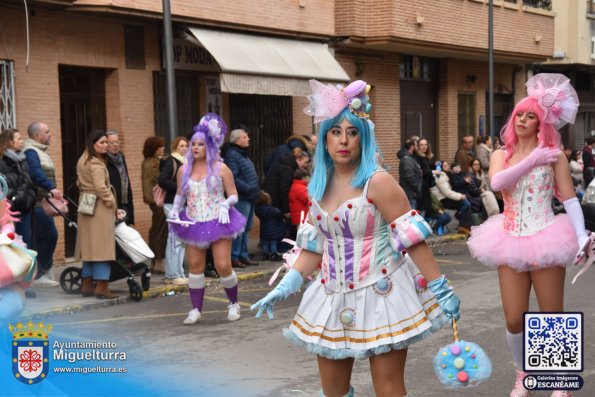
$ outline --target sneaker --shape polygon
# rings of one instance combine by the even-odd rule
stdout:
[[[169,279],[171,280],[171,284],[180,286],[183,285],[187,285],[188,283],[188,279],[184,278],[181,278],[177,277],[179,278]]]
[[[571,392],[566,390],[556,390],[552,392],[551,397],[573,397]]]
[[[235,321],[239,320],[240,316],[240,308],[239,303],[233,303],[228,306],[228,321]]]
[[[183,322],[183,324],[190,325],[194,324],[200,321],[201,319],[201,314],[199,310],[195,308],[189,312],[187,317]]]
[[[56,281],[51,280],[47,275],[46,273],[39,278],[35,280],[33,284],[38,287],[56,287],[60,284]]]
[[[510,397],[528,397],[530,396],[530,392],[525,388],[523,383],[524,379],[527,375],[527,373],[522,371],[516,370],[516,378],[514,386],[510,394]]]

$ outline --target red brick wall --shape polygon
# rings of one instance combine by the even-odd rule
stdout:
[[[0,58],[14,60],[16,72],[16,90],[17,128],[25,132],[29,123],[38,120],[47,123],[53,134],[49,152],[57,168],[58,186],[62,189],[62,161],[61,144],[63,139],[60,124],[60,99],[58,66],[62,64],[106,69],[105,85],[107,126],[121,132],[122,149],[127,156],[136,209],[137,227],[145,234],[150,222],[149,210],[142,202],[140,170],[142,144],[145,139],[154,134],[152,78],[152,70],[159,70],[158,26],[145,24],[145,44],[146,70],[129,70],[125,68],[123,29],[124,20],[65,13],[50,12],[38,9],[30,19],[30,59],[28,71],[25,67],[25,26],[23,12],[17,9],[1,8],[3,33],[8,45],[0,47]],[[63,220],[56,218],[60,234],[56,256],[57,262],[64,259],[62,234]],[[72,153],[78,157],[81,153]]]
[[[397,38],[401,42],[412,42],[427,43],[433,46],[440,44],[460,49],[465,48],[472,53],[479,49],[488,49],[488,7],[483,1],[471,0],[419,0],[415,1],[405,0],[356,0],[336,0],[336,32],[337,36],[390,37]],[[554,40],[554,14],[527,7],[515,6],[513,7],[503,1],[501,5],[494,6],[494,47],[496,52],[538,55],[544,57],[552,55]],[[416,22],[418,15],[424,19],[421,25]],[[541,41],[536,43],[535,35],[541,36]]]
[[[186,20],[198,24],[203,23],[221,25],[249,27],[259,30],[282,30],[292,32],[312,33],[318,35],[334,35],[334,2],[329,0],[303,0],[304,7],[300,7],[300,0],[237,0],[233,1],[225,0],[196,1],[184,0],[171,0],[171,6],[172,18]],[[83,8],[88,5],[100,5],[109,6],[110,10],[135,13],[141,11],[157,15],[162,13],[162,2],[154,0],[78,0],[75,7]]]

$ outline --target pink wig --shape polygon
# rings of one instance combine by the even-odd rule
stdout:
[[[548,147],[556,148],[560,148],[560,134],[555,128],[553,124],[544,122],[545,114],[544,110],[538,105],[538,100],[532,97],[526,97],[519,101],[513,110],[507,123],[503,128],[501,132],[501,137],[504,143],[506,150],[506,155],[505,160],[507,161],[514,153],[518,142],[518,138],[515,132],[515,118],[518,113],[531,112],[535,114],[539,120],[537,137],[539,142]]]

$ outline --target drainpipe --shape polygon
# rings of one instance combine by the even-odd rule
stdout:
[[[173,65],[173,39],[171,15],[170,2],[169,0],[163,0],[163,13],[164,35],[165,57],[166,79],[167,104],[168,118],[168,129],[169,143],[171,144],[178,134],[177,119],[176,87],[175,84],[175,71]]]
[[[490,135],[493,143],[495,139],[495,135],[494,100],[494,71],[493,48],[493,0],[489,0],[488,8],[488,76],[489,84],[488,91],[489,89],[488,97],[489,119],[488,123],[489,127]]]

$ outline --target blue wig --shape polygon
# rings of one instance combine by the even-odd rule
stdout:
[[[323,197],[328,182],[328,178],[332,173],[334,165],[326,146],[326,139],[328,131],[342,122],[344,119],[351,123],[359,132],[361,149],[361,155],[358,167],[352,179],[352,186],[355,188],[363,188],[367,181],[378,167],[375,156],[375,154],[378,149],[374,134],[374,125],[366,119],[361,118],[355,115],[347,108],[346,108],[334,118],[326,120],[321,123],[319,137],[315,152],[314,161],[314,170],[308,188],[309,195],[314,199],[319,200]]]

